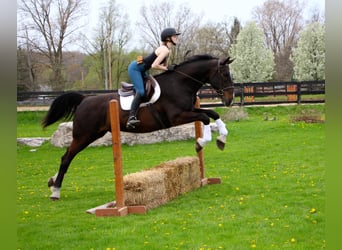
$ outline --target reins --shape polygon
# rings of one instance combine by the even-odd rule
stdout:
[[[206,84],[206,83],[195,78],[191,76],[190,75],[183,72],[175,69],[174,71],[188,78],[189,78],[194,81],[202,85],[202,86]],[[215,89],[217,93],[219,96],[223,96],[223,92],[227,89],[232,89],[235,87],[233,86],[228,86],[217,90]],[[218,60],[217,69],[218,70],[214,73],[219,73],[222,79],[222,77],[220,71],[219,64],[220,66],[220,60]]]
[[[191,79],[196,82],[201,84],[203,86],[205,83],[204,82],[197,79],[181,71],[179,71],[175,69],[174,71],[186,77]]]

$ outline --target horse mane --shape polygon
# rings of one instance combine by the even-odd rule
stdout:
[[[217,59],[217,58],[212,56],[208,54],[197,54],[199,55],[195,55],[190,57],[186,60],[180,63],[178,66],[182,66],[182,65],[198,61],[202,60],[206,60]]]
[[[188,64],[191,63],[198,61],[205,60],[218,59],[218,58],[208,54],[196,54],[198,55],[194,55],[188,58],[182,62],[177,65],[177,68]],[[164,72],[160,73],[157,75],[162,75],[169,72],[166,71]]]

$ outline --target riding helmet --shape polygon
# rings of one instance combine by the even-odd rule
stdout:
[[[176,29],[172,28],[168,28],[164,29],[161,33],[161,41],[166,41],[166,39],[174,35],[179,35],[182,33],[177,32]]]

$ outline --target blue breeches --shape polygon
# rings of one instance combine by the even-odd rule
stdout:
[[[134,86],[136,92],[140,94],[143,97],[145,94],[145,90],[144,86],[143,77],[145,74],[145,68],[144,64],[138,64],[136,63],[138,62],[134,61],[128,66],[128,73],[131,81]]]

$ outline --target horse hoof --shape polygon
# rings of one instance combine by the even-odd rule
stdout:
[[[225,147],[225,143],[219,140],[216,140],[216,144],[219,149],[223,151]]]
[[[196,142],[195,147],[197,153],[199,153],[203,148],[200,144]]]
[[[53,186],[54,182],[54,179],[51,177],[48,181],[48,187],[49,187]]]
[[[61,198],[57,197],[50,196],[50,200],[55,201],[59,200]]]

